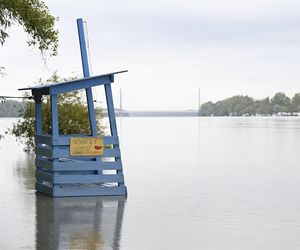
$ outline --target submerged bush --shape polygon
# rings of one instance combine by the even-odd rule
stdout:
[[[60,134],[91,134],[87,105],[86,105],[83,91],[75,91],[67,93],[58,94],[58,109],[59,131]],[[22,119],[19,119],[7,132],[17,137],[17,140],[25,145],[24,151],[32,151],[35,146],[35,105],[33,99],[25,99],[24,104],[24,108],[21,115]],[[51,109],[49,96],[43,98],[42,103],[42,120],[43,134],[51,134]],[[96,108],[95,110],[97,130],[100,135],[105,135],[105,128],[102,124],[103,113],[102,109]],[[45,82],[54,82],[55,83],[62,80],[55,74]]]

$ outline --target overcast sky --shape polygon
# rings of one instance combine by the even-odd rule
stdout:
[[[291,96],[300,90],[300,2],[292,0],[278,1],[274,0],[228,1],[214,0],[150,0],[117,0],[103,1],[95,0],[85,1],[79,0],[67,1],[47,0],[45,2],[53,15],[59,17],[58,27],[60,34],[59,56],[49,59],[45,65],[37,48],[31,48],[26,45],[27,36],[20,27],[15,26],[9,30],[10,37],[5,45],[0,48],[1,63],[6,69],[7,76],[0,78],[1,95],[19,95],[18,88],[30,85],[40,77],[48,78],[56,69],[61,76],[78,75],[82,73],[76,23],[76,19],[80,17],[87,21],[89,37],[92,71],[94,75],[126,69],[130,72],[116,76],[113,86],[116,107],[119,103],[118,91],[121,87],[123,91],[123,105],[126,110],[155,110],[196,109],[198,100],[198,88],[201,88],[201,102],[214,101],[240,94],[249,95],[257,99],[273,95],[280,90]],[[101,101],[102,95],[96,97]]]

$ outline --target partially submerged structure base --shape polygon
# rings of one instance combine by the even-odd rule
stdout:
[[[93,196],[123,196],[127,194],[126,187],[124,186],[107,187],[100,184],[77,184],[51,185],[45,185],[40,183],[36,183],[36,189],[37,191],[53,197],[66,197]]]

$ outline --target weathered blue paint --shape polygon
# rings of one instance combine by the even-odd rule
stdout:
[[[108,113],[109,118],[110,126],[111,135],[113,136],[117,136],[118,133],[117,132],[116,119],[114,107],[112,93],[111,84],[107,84],[106,86],[105,84],[105,90],[106,98]]]
[[[73,137],[90,137],[90,135],[83,134],[61,135],[57,138],[53,138],[51,135],[47,135],[43,134],[45,135],[37,135],[36,137],[36,141],[41,144],[54,145],[61,145],[59,146],[67,145],[65,146],[70,145],[70,138]],[[120,144],[119,143],[119,139],[118,136],[103,136],[104,144],[107,145],[111,144],[116,145]]]
[[[58,98],[56,94],[50,96],[51,104],[51,125],[52,137],[54,138],[58,137],[59,133],[58,115]]]
[[[36,122],[36,127],[35,129],[36,135],[41,135],[42,133],[42,109],[41,100],[41,96],[35,96],[34,101],[35,99],[35,106]]]
[[[54,176],[52,182],[55,184],[71,184],[75,183],[79,184],[84,183],[84,184],[95,183],[111,183],[115,182],[117,183],[124,182],[124,178],[123,175],[117,175],[113,174],[109,175],[110,174],[104,175],[75,175],[69,174],[71,175],[66,175]]]
[[[84,33],[84,29],[83,20],[82,18],[78,18],[77,21],[77,25],[79,38],[80,48],[81,53],[82,65],[84,77],[90,77],[90,73],[88,61],[87,50],[86,42]]]
[[[105,84],[105,90],[107,105],[109,117],[111,134],[112,136],[116,136],[118,135],[117,128],[115,112],[114,106],[112,93],[111,84],[107,84],[106,86]],[[117,161],[121,161],[121,154],[119,146],[119,144],[115,145],[114,144],[114,149],[118,150],[120,153],[120,155],[116,156],[115,160]],[[121,169],[119,170],[117,170],[117,174],[122,175],[123,175],[123,170]],[[124,186],[124,183],[118,183],[119,186]]]
[[[38,191],[55,197],[72,196],[108,195],[126,195],[126,188],[124,182],[124,178],[122,170],[122,162],[119,160],[121,155],[119,148],[105,148],[103,156],[100,157],[100,161],[96,161],[96,157],[71,157],[69,153],[69,143],[68,139],[70,136],[59,135],[56,140],[61,144],[68,144],[66,145],[49,145],[54,140],[49,140],[50,135],[40,135],[36,137],[37,142],[50,143],[46,145],[36,145],[36,154],[37,156],[35,162],[37,169],[36,173],[37,179],[36,187]],[[104,137],[104,141],[105,145],[118,145],[118,139],[115,137]],[[98,171],[113,171],[113,173],[105,173],[100,175]],[[45,138],[49,139],[46,141],[43,139]],[[119,186],[123,188],[115,188]]]
[[[53,193],[55,197],[62,197],[83,196],[97,196],[101,195],[106,196],[114,196],[116,195],[121,196],[126,194],[126,187],[121,187],[117,186],[113,187],[108,187],[97,185],[92,186],[87,184],[86,188],[81,188],[85,185],[81,184],[80,186],[76,185],[68,184],[66,185],[58,185],[53,187],[52,192]]]
[[[55,158],[67,158],[71,155],[68,154],[70,153],[69,146],[45,146],[37,145],[35,151],[35,153],[41,156]],[[118,148],[114,148],[110,149],[104,149],[103,154],[100,158],[105,157],[120,157],[120,149]]]
[[[103,170],[121,170],[122,168],[122,163],[117,161],[113,162],[102,162],[90,161],[89,160],[87,164],[87,161],[75,160],[70,159],[65,161],[62,161],[54,162],[46,158],[36,158],[35,162],[36,166],[40,167],[46,170],[61,171],[67,171],[88,170],[98,170],[96,171]]]
[[[40,95],[48,95],[59,94],[74,91],[79,89],[83,89],[96,86],[108,84],[112,82],[111,80],[111,76],[114,75],[127,72],[127,70],[122,71],[114,72],[113,72],[86,78],[73,80],[69,81],[52,84],[48,84],[29,87],[23,88],[18,89],[21,90],[31,90],[33,95],[35,96]]]
[[[76,22],[79,23],[78,30],[79,30],[83,69],[85,78],[54,84],[37,86],[30,88],[25,88],[20,90],[31,90],[33,96],[35,101],[36,121],[36,147],[35,151],[36,155],[35,163],[36,167],[36,190],[42,193],[55,197],[78,196],[111,195],[126,195],[127,191],[124,181],[123,169],[114,108],[111,85],[114,79],[115,74],[126,72],[122,71],[101,75],[93,77],[89,77],[89,68],[87,58],[83,29],[83,23],[80,19]],[[104,85],[109,117],[111,136],[107,136],[103,137],[105,148],[102,156],[78,157],[70,157],[70,137],[98,137],[91,87]],[[76,134],[74,135],[65,135],[59,134],[58,109],[58,94],[59,94],[82,89],[86,90],[90,124],[91,128],[91,134],[87,135]],[[43,95],[50,95],[51,105],[51,134],[43,134],[42,127],[42,114],[41,99]]]
[[[91,88],[87,88],[86,91],[86,95],[88,106],[89,116],[89,120],[91,129],[91,133],[93,136],[97,136],[97,130],[95,114],[94,108],[93,97]]]
[[[77,25],[78,29],[79,39],[81,54],[83,73],[84,77],[90,77],[90,73],[88,60],[86,44],[84,30],[83,24],[83,20],[80,18],[78,19],[77,20]],[[95,115],[94,109],[93,96],[91,87],[87,87],[89,88],[86,88],[86,95],[88,106],[89,118],[91,129],[92,134],[93,136],[97,136],[97,131]]]

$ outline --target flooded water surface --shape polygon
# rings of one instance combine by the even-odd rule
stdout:
[[[34,191],[34,154],[29,154],[22,151],[22,145],[17,143],[13,137],[7,135],[0,142],[1,165],[0,170],[0,249],[209,249],[276,249],[300,249],[300,119],[296,117],[284,117],[198,118],[118,118],[118,125],[126,184],[128,189],[128,197],[109,197],[51,198]],[[17,119],[0,119],[0,135]]]

